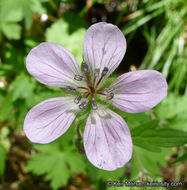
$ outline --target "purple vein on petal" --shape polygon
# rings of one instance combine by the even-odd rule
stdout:
[[[71,119],[71,114],[69,117],[65,118],[62,119],[64,120],[61,120],[57,126],[58,127],[56,127],[50,132],[49,136],[52,136],[53,134],[56,130],[56,128],[57,130],[59,126],[63,121],[63,124],[65,119],[66,123],[65,123],[63,128],[61,129],[64,130],[64,129],[67,125],[69,121],[70,117]],[[63,112],[64,113],[59,116],[61,116],[65,113]]]
[[[41,127],[37,127],[36,129],[40,129],[45,128],[55,121],[57,119],[64,114],[65,110],[64,112],[57,116],[56,118],[52,119],[53,120]]]

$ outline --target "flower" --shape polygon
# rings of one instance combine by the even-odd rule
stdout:
[[[87,31],[84,42],[84,62],[81,69],[72,54],[66,48],[54,43],[42,43],[31,50],[26,59],[26,65],[28,72],[40,82],[49,86],[57,86],[73,93],[71,97],[68,92],[66,97],[51,98],[42,102],[31,109],[26,116],[24,123],[24,130],[27,137],[34,143],[50,143],[66,132],[73,122],[77,114],[82,110],[87,109],[89,113],[84,131],[84,148],[89,161],[96,167],[106,170],[114,170],[121,167],[131,159],[133,147],[129,129],[123,118],[108,108],[108,105],[112,105],[126,112],[133,113],[143,112],[148,110],[157,105],[167,94],[167,84],[163,75],[157,71],[149,70],[134,71],[126,73],[117,78],[115,81],[111,82],[109,77],[113,71],[117,68],[124,56],[126,49],[126,41],[124,36],[117,26],[102,22],[91,26]]]

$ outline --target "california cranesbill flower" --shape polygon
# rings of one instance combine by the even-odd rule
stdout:
[[[134,113],[144,112],[156,106],[167,94],[167,84],[163,75],[157,71],[151,70],[144,70],[128,72],[122,75],[112,82],[109,76],[117,68],[124,56],[126,49],[126,41],[124,36],[117,26],[101,22],[91,26],[87,31],[84,42],[84,62],[81,69],[72,54],[66,48],[54,43],[42,43],[31,50],[26,59],[26,65],[28,72],[40,82],[46,85],[64,88],[73,94],[65,97],[52,98],[44,101],[32,108],[28,113],[24,122],[24,130],[28,138],[35,143],[50,143],[66,132],[73,122],[79,112],[84,109],[89,113],[83,135],[85,153],[92,164],[97,167],[106,170],[114,170],[121,167],[131,159],[133,147],[129,129],[125,121],[121,116],[109,109],[111,105],[125,112]]]

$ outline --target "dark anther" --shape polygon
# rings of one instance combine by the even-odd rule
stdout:
[[[79,75],[75,75],[74,78],[74,79],[78,81],[82,81],[84,78],[84,77]]]
[[[102,72],[103,77],[105,75],[106,75],[109,69],[106,67],[105,66]]]
[[[93,110],[97,110],[98,106],[97,108],[97,104],[95,100],[91,102],[92,106],[92,108]]]
[[[82,109],[86,107],[88,106],[86,105],[88,105],[86,101],[84,102],[82,102],[79,106],[80,109]]]
[[[72,87],[68,86],[66,86],[66,90],[70,92],[75,93],[76,91],[76,89]]]
[[[96,77],[100,76],[99,75],[100,70],[99,69],[95,69],[94,76]]]
[[[82,68],[84,72],[84,73],[88,73],[88,65],[84,63],[82,66]]]
[[[108,93],[112,92],[114,89],[114,87],[107,87],[109,88],[105,88],[105,91]]]
[[[106,98],[107,100],[111,100],[114,96],[113,92],[112,94],[111,92]]]
[[[79,94],[74,100],[75,103],[78,104],[82,98],[81,94],[80,96]]]

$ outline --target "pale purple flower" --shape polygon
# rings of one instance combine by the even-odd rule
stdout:
[[[110,74],[117,68],[124,56],[126,49],[126,41],[124,36],[120,30],[114,25],[102,22],[92,25],[87,31],[84,42],[84,58],[85,62],[82,67],[82,71],[72,54],[62,46],[54,43],[42,43],[31,50],[26,59],[26,64],[28,72],[40,82],[49,86],[55,86],[65,88],[69,91],[74,92],[79,92],[79,96],[73,97],[74,96],[53,98],[46,100],[37,105],[28,112],[24,122],[24,130],[30,141],[37,143],[50,143],[66,132],[81,109],[89,109],[85,107],[89,104],[92,106],[85,126],[83,139],[85,152],[90,162],[97,167],[106,170],[114,170],[121,167],[131,159],[133,147],[130,132],[126,123],[123,118],[108,108],[108,105],[112,105],[126,112],[135,113],[147,111],[157,105],[167,94],[167,84],[163,75],[157,71],[149,70],[133,71],[122,75],[115,80],[110,86],[105,87]],[[102,105],[99,100],[106,102]]]

